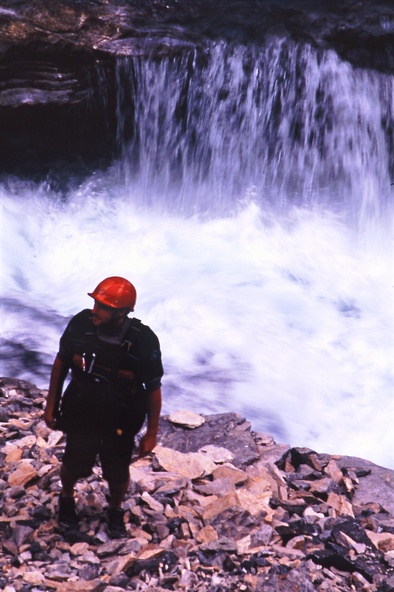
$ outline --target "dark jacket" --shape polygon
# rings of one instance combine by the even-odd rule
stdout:
[[[60,411],[58,426],[66,432],[75,427],[119,429],[137,433],[141,427],[146,413],[146,392],[155,390],[160,387],[163,373],[159,340],[152,330],[137,319],[127,319],[118,343],[113,343],[100,339],[97,328],[92,324],[92,310],[84,310],[72,318],[60,340],[58,357],[72,369],[72,379],[63,396]]]

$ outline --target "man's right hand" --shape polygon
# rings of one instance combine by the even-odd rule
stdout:
[[[61,395],[63,385],[69,369],[69,366],[65,363],[57,356],[52,367],[51,376],[46,405],[44,412],[43,418],[47,426],[52,429],[55,429],[55,415]]]

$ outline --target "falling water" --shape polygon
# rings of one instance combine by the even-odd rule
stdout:
[[[139,58],[120,58],[118,65],[118,141],[122,143],[123,158],[119,166],[129,188],[138,188],[146,204],[147,194],[152,202],[161,202],[166,210],[173,208],[179,212],[221,214],[234,208],[241,197],[251,192],[264,209],[267,204],[277,209],[287,208],[289,203],[310,207],[327,207],[364,227],[383,215],[390,195],[390,138],[388,124],[393,118],[393,78],[373,72],[353,69],[349,64],[341,62],[334,52],[317,52],[309,46],[300,46],[283,39],[274,39],[262,49],[216,43],[204,52],[194,51],[178,60],[143,60]]]

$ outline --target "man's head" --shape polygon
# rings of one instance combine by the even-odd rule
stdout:
[[[107,278],[98,284],[94,291],[87,294],[95,299],[95,303],[93,309],[93,322],[96,326],[103,325],[120,325],[123,321],[128,312],[133,311],[136,303],[136,291],[133,285],[127,280],[121,277],[116,276]]]

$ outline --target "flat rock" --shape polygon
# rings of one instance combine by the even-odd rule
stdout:
[[[339,516],[344,515],[348,515],[354,518],[354,515],[352,505],[348,499],[345,496],[336,494],[332,492],[328,494],[327,504],[336,510]]]
[[[130,466],[130,480],[138,485],[141,490],[152,492],[160,487],[171,490],[175,487],[178,482],[179,485],[179,473],[170,473],[169,471],[155,472],[154,473],[149,469],[142,467],[143,468],[138,467],[137,463]]]
[[[218,535],[216,531],[212,526],[208,524],[208,525],[204,526],[198,533],[196,537],[196,541],[201,544],[208,543],[218,540]]]
[[[335,483],[340,484],[343,480],[343,475],[338,465],[334,460],[330,460],[324,469],[324,474],[331,478]]]
[[[212,521],[218,517],[222,513],[230,508],[239,509],[241,508],[241,502],[236,492],[232,492],[217,499],[206,507],[203,516],[204,523],[208,523]]]
[[[258,493],[252,492],[249,489],[241,488],[237,490],[239,502],[242,509],[250,513],[251,516],[258,516],[263,513],[266,514],[268,510],[270,501],[272,496],[272,490],[263,490]]]
[[[156,512],[161,513],[165,510],[162,504],[156,500],[147,492],[143,492],[141,496],[141,501],[145,502],[150,508]]]
[[[5,447],[4,446],[4,451],[7,455],[5,459],[6,463],[13,462],[17,462],[21,459],[22,455],[23,452],[21,448],[15,445],[9,445]]]
[[[236,485],[241,485],[245,483],[248,478],[248,474],[246,472],[229,465],[225,465],[219,466],[213,471],[213,479],[229,479]]]
[[[179,425],[181,425],[188,428],[193,429],[202,425],[205,421],[204,417],[198,414],[185,410],[181,410],[174,413],[170,414],[168,418],[170,422]]]
[[[195,479],[212,473],[217,465],[204,455],[197,453],[184,453],[168,448],[161,446],[157,446],[154,451],[154,452],[159,463],[163,468],[171,472],[191,479]]]
[[[30,462],[25,462],[21,461],[18,466],[9,476],[8,481],[10,486],[24,486],[37,476],[37,472]]]
[[[366,533],[369,538],[376,548],[377,548],[383,552],[392,551],[394,550],[394,534],[385,532],[378,533],[367,530]]]
[[[215,463],[219,463],[230,462],[234,459],[234,454],[225,448],[212,445],[206,445],[198,450],[198,452],[206,456]]]
[[[72,581],[63,583],[60,586],[56,587],[56,592],[102,592],[106,587],[106,583],[100,579],[89,580]],[[45,583],[49,583],[47,579]]]
[[[40,571],[36,570],[35,571],[31,571],[23,573],[23,580],[28,583],[38,585],[43,583],[45,579],[44,575]]]

